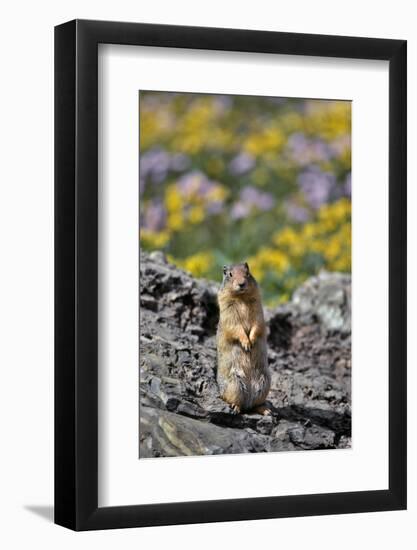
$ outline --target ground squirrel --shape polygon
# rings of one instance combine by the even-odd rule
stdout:
[[[266,327],[263,314],[260,292],[256,281],[250,272],[248,263],[224,266],[223,273],[223,281],[218,294],[220,317],[217,332],[217,356],[218,360],[217,379],[221,398],[228,403],[236,413],[247,411],[252,411],[270,415],[270,411],[265,405],[265,400],[270,388],[271,379],[268,367],[266,335]]]

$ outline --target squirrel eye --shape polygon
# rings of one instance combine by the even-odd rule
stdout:
[[[232,272],[230,271],[228,275],[230,276],[228,277],[232,277]]]

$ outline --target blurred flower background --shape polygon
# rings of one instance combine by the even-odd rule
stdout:
[[[288,300],[293,290],[308,277],[322,270],[351,272],[351,102],[339,101],[157,92],[140,92],[140,244],[144,250],[163,250],[171,261],[197,276],[220,281],[224,264],[247,261],[261,286],[266,304],[272,305]]]

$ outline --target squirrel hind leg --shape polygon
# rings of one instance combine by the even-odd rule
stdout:
[[[265,416],[271,416],[272,414],[272,412],[270,408],[266,403],[263,404],[255,406],[252,410],[253,413],[258,414]]]
[[[230,394],[228,395],[224,395],[224,393],[221,397],[229,406],[231,410],[232,414],[236,415],[241,413],[242,410],[240,405],[237,400],[230,396]]]
[[[222,385],[222,390],[220,395],[223,400],[229,405],[232,410],[234,414],[240,414],[245,404],[245,394],[244,389],[242,385],[237,377],[230,378]]]
[[[239,405],[235,404],[234,404],[230,405],[233,414],[237,415],[241,413],[241,409]]]

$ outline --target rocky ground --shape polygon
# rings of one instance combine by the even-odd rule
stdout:
[[[268,344],[269,363],[272,375],[272,385],[268,399],[273,413],[270,417],[253,414],[235,415],[219,397],[216,381],[216,358],[215,333],[218,317],[216,300],[217,284],[192,277],[168,263],[160,252],[147,253],[141,252],[140,269],[140,458],[168,456],[346,448],[351,446],[351,389],[350,276],[334,273],[323,273],[309,280],[295,292],[291,303],[265,311],[269,329]]]

